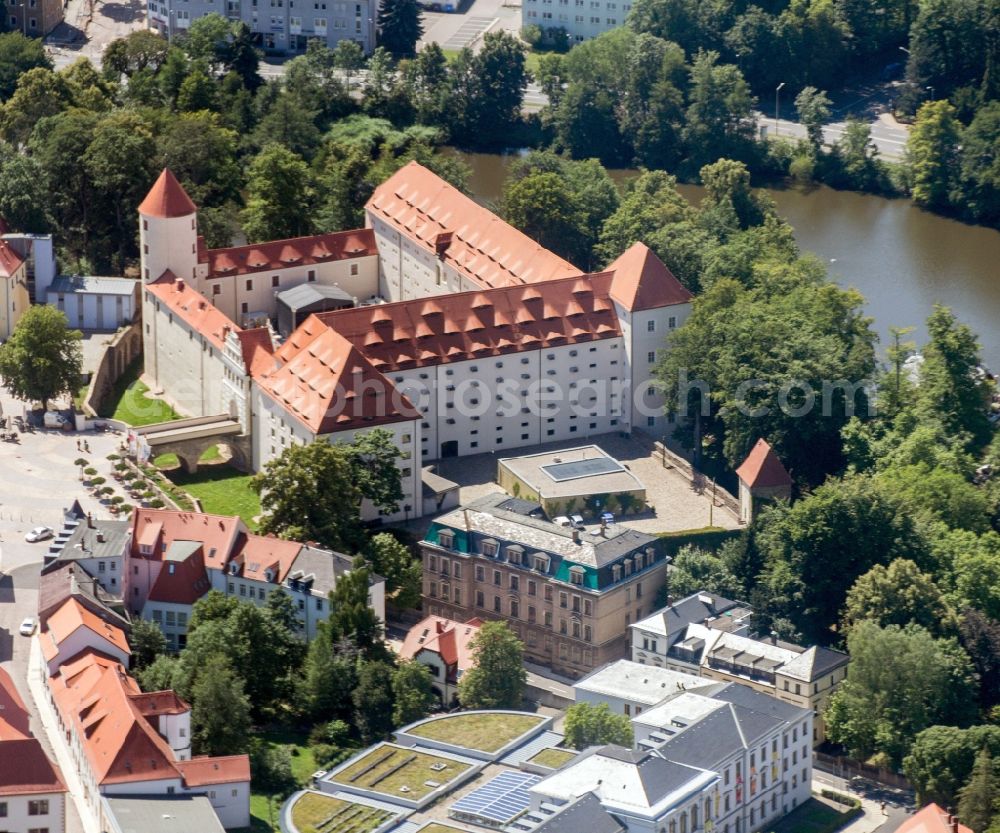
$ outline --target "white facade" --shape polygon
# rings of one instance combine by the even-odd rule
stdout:
[[[115,644],[85,625],[81,624],[57,644],[51,631],[47,630],[39,634],[46,660],[49,675],[56,674],[60,666],[87,649],[93,649],[113,658],[127,668],[129,665],[130,655]]]
[[[33,793],[26,795],[0,794],[0,826],[4,830],[13,833],[27,833],[32,830],[42,830],[51,833],[62,833],[65,829],[65,793],[55,792],[51,793]]]
[[[27,262],[22,262],[18,268],[9,276],[0,275],[0,342],[4,341],[11,337],[18,322],[30,306],[30,297],[27,284]]]
[[[56,307],[66,315],[68,326],[84,330],[115,330],[133,319],[137,312],[137,281],[121,278],[83,278],[59,277],[49,288],[46,295],[47,303]]]
[[[626,660],[619,660],[596,670],[573,685],[575,702],[596,705],[606,703],[612,713],[637,716],[677,692],[702,688],[712,684],[694,675],[642,665]]]
[[[578,43],[624,25],[632,6],[631,2],[621,2],[621,0],[524,0],[522,8],[522,25],[537,25],[543,29],[556,28],[564,28],[568,32],[571,43]]]

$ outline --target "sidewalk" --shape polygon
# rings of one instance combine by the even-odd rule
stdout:
[[[32,638],[28,672],[28,685],[37,708],[38,714],[58,763],[65,783],[68,789],[68,796],[74,803],[85,833],[101,833],[99,822],[84,799],[84,789],[80,776],[62,732],[58,729],[58,721],[41,677],[43,667],[39,639],[37,635]]]
[[[883,814],[879,803],[861,796],[849,791],[843,790],[843,792],[861,801],[862,810],[864,814],[839,830],[838,833],[870,833],[881,827],[885,822],[887,817]],[[830,789],[829,785],[814,779],[811,784],[814,795],[820,796],[823,789]]]

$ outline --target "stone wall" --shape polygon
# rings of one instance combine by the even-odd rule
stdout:
[[[96,370],[92,376],[86,397],[83,404],[83,412],[90,417],[97,417],[113,389],[115,384],[132,362],[142,354],[141,320],[137,320],[120,329],[106,345]]]
[[[662,442],[656,441],[654,445],[654,456],[660,459],[665,468],[674,468],[692,483],[692,487],[701,492],[709,490],[715,499],[738,517],[740,516],[740,501],[721,485],[713,484],[707,476],[694,468],[690,461],[668,448]]]

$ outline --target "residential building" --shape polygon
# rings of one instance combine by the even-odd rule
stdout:
[[[7,31],[19,32],[29,37],[39,38],[48,34],[64,20],[62,0],[7,0],[4,9],[8,15]]]
[[[131,654],[125,632],[122,628],[98,617],[76,599],[69,598],[42,622],[39,637],[42,652],[50,675],[56,673],[58,668],[85,652],[92,651],[113,659],[127,669]]]
[[[423,590],[425,609],[431,614],[461,621],[474,617],[504,620],[525,644],[525,658],[575,678],[628,653],[627,627],[650,613],[657,590],[665,581],[666,561],[658,538],[616,524],[597,534],[565,527],[504,508],[510,497],[495,492],[434,520],[420,545],[423,562]]]
[[[107,833],[196,833],[223,833],[224,829],[213,809],[209,798],[203,795],[159,796],[139,796],[101,797],[101,829]]]
[[[424,463],[438,458],[498,451],[612,431],[665,434],[672,420],[651,380],[668,332],[681,325],[690,311],[691,295],[645,245],[637,242],[601,273],[586,275],[507,224],[417,163],[410,163],[377,188],[366,207],[366,229],[209,251],[198,236],[196,207],[169,171],[164,171],[139,209],[142,256],[145,372],[181,412],[197,416],[230,414],[251,437],[252,468],[258,469],[289,446],[321,439],[339,443],[378,426],[390,431],[398,449],[404,497],[397,512],[382,516],[373,506],[363,505],[363,519],[403,520],[424,510]],[[349,296],[352,308],[318,312],[300,321],[296,310],[346,304]],[[291,332],[280,346],[273,325]]]
[[[69,326],[83,330],[114,330],[133,320],[139,311],[139,281],[121,277],[74,276],[57,276],[47,290],[45,300],[65,313]]]
[[[897,833],[973,833],[972,829],[960,823],[957,817],[947,810],[932,802],[908,818],[897,829]]]
[[[595,37],[610,30],[624,25],[632,6],[632,2],[620,2],[620,0],[524,0],[521,14],[522,26],[537,25],[542,29],[561,28],[567,31],[572,45]]]
[[[622,658],[596,670],[574,683],[574,701],[594,705],[607,704],[612,713],[637,716],[679,691],[694,691],[712,686],[712,682],[691,674],[653,666],[643,665]]]
[[[28,287],[27,262],[6,240],[0,238],[0,343],[10,338],[18,322],[30,305],[30,296]]]
[[[48,287],[56,277],[57,267],[52,236],[47,234],[25,233],[13,233],[0,217],[0,239],[14,250],[16,255],[25,262],[27,282],[31,301],[37,303],[45,303]]]
[[[39,741],[30,734],[28,710],[7,671],[0,669],[0,827],[14,832],[61,833],[65,830],[65,803],[67,791],[58,768],[49,761]]]
[[[319,40],[332,49],[342,40],[352,40],[358,43],[367,55],[377,46],[375,25],[380,6],[377,0],[361,0],[357,2],[336,2],[324,0],[296,5],[292,0],[230,0],[224,3],[213,0],[147,0],[147,27],[169,38],[185,35],[193,21],[210,13],[220,13],[233,22],[241,21],[247,24],[259,46],[269,53],[304,53],[310,40]]]
[[[78,579],[84,576],[92,578],[108,596],[122,598],[126,577],[126,562],[128,553],[130,529],[129,522],[124,520],[100,520],[85,515],[69,523],[51,545],[45,560],[44,573],[70,563],[75,564],[81,569],[75,573]]]
[[[428,668],[434,680],[433,691],[444,709],[452,707],[457,699],[459,681],[463,673],[473,667],[471,643],[479,631],[480,619],[472,619],[463,623],[431,614],[409,629],[399,652],[401,658],[418,662]]]
[[[251,533],[240,518],[169,510],[135,509],[130,522],[126,596],[129,609],[141,618],[156,622],[163,629],[172,650],[181,650],[186,644],[186,633],[193,604],[212,589],[246,602],[263,605],[271,593],[280,588],[289,595],[298,613],[302,636],[309,641],[315,636],[318,624],[330,616],[329,594],[335,590],[338,578],[353,569],[353,558],[295,542]],[[369,602],[379,619],[385,621],[385,579],[371,576]]]
[[[774,637],[760,639],[749,635],[750,608],[709,593],[700,592],[670,605],[633,624],[631,630],[631,659],[642,664],[663,667],[721,681],[737,682],[781,700],[809,710],[815,715],[813,742],[818,745],[826,738],[822,715],[835,689],[846,677],[849,658],[845,653],[818,646],[804,647],[779,641]]]

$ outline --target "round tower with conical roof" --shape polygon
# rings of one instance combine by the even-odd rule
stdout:
[[[143,282],[147,283],[158,280],[168,269],[176,277],[195,284],[197,260],[197,208],[171,171],[165,168],[139,207],[141,265]]]

